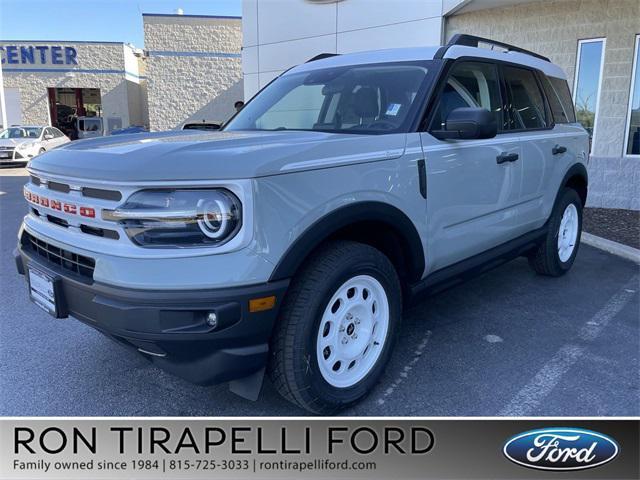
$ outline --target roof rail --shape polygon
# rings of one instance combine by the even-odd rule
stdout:
[[[339,54],[331,53],[321,53],[304,62],[308,63],[319,60],[336,56],[340,55]]]
[[[455,34],[445,46],[438,50],[435,57],[437,59],[443,58],[448,48],[452,46],[465,46],[477,48],[481,42],[506,49],[508,51],[512,51],[529,55],[548,62],[552,62],[549,58],[534,52],[518,47],[505,43],[477,36],[465,34]]]

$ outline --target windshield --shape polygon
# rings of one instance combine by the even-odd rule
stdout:
[[[0,139],[4,139],[13,138],[13,139],[30,138],[38,139],[43,129],[39,127],[10,127],[0,132]]]
[[[277,79],[254,98],[226,125],[225,130],[304,130],[346,133],[391,133],[404,131],[414,115],[421,97],[421,89],[425,88],[428,62],[411,62],[337,67],[285,75]]]

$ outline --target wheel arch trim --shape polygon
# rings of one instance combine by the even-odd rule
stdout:
[[[288,248],[277,264],[270,277],[269,282],[292,277],[309,254],[330,237],[342,229],[356,223],[365,222],[380,222],[389,225],[399,236],[402,242],[401,246],[409,256],[410,276],[412,280],[418,281],[424,271],[425,265],[425,258],[421,238],[416,227],[409,217],[399,209],[389,204],[377,201],[362,201],[338,208],[319,218],[298,236]]]
[[[581,163],[576,163],[570,167],[564,176],[561,183],[556,196],[554,204],[558,201],[562,189],[568,185],[570,180],[574,177],[578,177],[584,180],[586,188],[585,194],[585,198],[581,200],[586,204],[586,201],[588,189],[588,173],[586,167]]]

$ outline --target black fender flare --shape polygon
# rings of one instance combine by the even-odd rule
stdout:
[[[408,274],[411,280],[416,281],[420,279],[425,267],[425,258],[421,238],[414,224],[408,216],[398,208],[386,203],[375,201],[361,201],[335,209],[319,219],[306,229],[289,247],[279,261],[270,277],[269,281],[275,281],[292,277],[310,253],[333,234],[350,225],[360,222],[381,222],[386,224],[396,232],[401,240],[401,246],[408,259],[407,266],[409,270]]]
[[[570,167],[564,176],[561,182],[557,192],[556,197],[554,201],[554,206],[558,200],[561,191],[563,187],[567,185],[569,181],[572,177],[581,177],[584,181],[588,190],[588,173],[586,168],[584,164],[580,163],[576,163]],[[585,193],[584,203],[586,204],[586,195]]]

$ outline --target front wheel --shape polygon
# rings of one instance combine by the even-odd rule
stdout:
[[[548,231],[544,241],[529,258],[530,265],[537,273],[552,276],[560,276],[567,272],[573,265],[579,247],[582,229],[582,211],[583,207],[581,199],[576,191],[566,187],[561,193],[550,218]]]
[[[278,390],[285,398],[314,413],[329,414],[358,402],[372,389],[379,379],[390,357],[401,319],[401,289],[395,269],[387,257],[375,248],[354,242],[339,241],[328,244],[311,257],[306,266],[293,280],[283,306],[272,344],[272,354],[269,368],[272,381]]]

